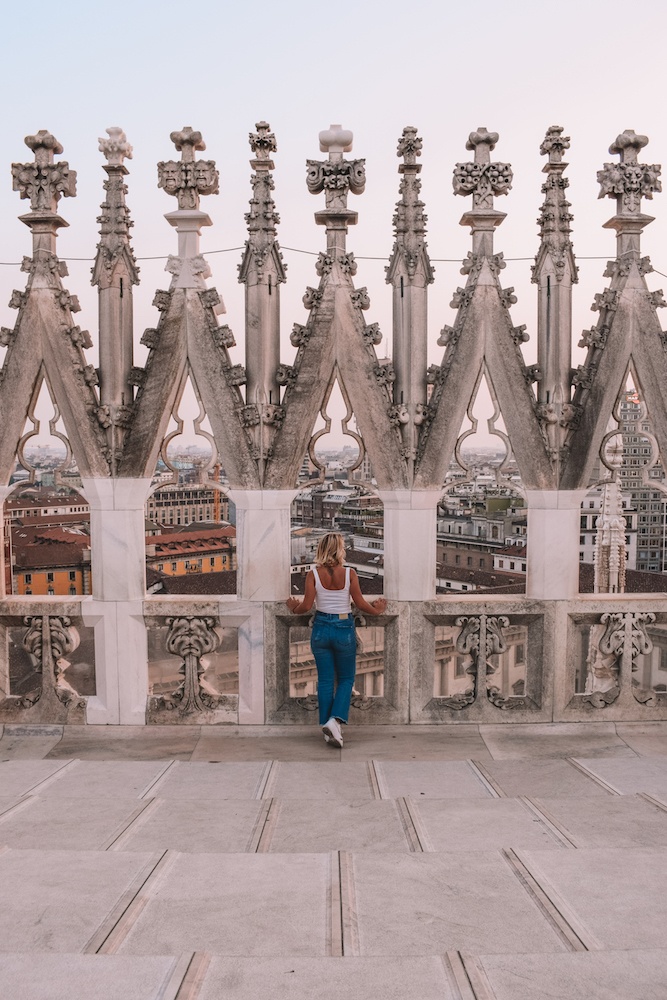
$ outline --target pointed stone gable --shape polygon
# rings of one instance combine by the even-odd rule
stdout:
[[[572,403],[574,415],[566,445],[568,453],[562,479],[564,489],[574,489],[585,485],[598,453],[607,425],[631,361],[649,412],[661,454],[667,455],[667,416],[664,403],[667,384],[667,358],[665,354],[665,339],[656,310],[666,304],[661,291],[649,292],[644,276],[653,270],[649,257],[641,257],[640,240],[644,228],[655,220],[641,212],[641,199],[661,190],[658,166],[638,163],[638,153],[649,141],[628,129],[617,137],[609,152],[620,155],[620,163],[607,163],[598,174],[600,197],[616,198],[617,212],[604,226],[617,232],[617,257],[608,263],[605,275],[611,279],[607,289],[596,295],[591,309],[599,314],[597,324],[582,334],[580,345],[588,348],[586,360],[573,374],[574,393]]]
[[[32,256],[23,258],[22,270],[28,273],[26,289],[13,292],[10,305],[19,311],[14,329],[2,329],[0,336],[7,349],[1,376],[0,409],[0,468],[4,483],[8,482],[13,470],[17,447],[23,431],[28,406],[45,375],[63,420],[74,457],[82,474],[105,477],[110,474],[107,443],[103,428],[106,418],[97,393],[98,374],[86,360],[83,349],[92,345],[89,334],[76,325],[74,314],[79,311],[78,299],[65,289],[61,279],[68,274],[66,264],[58,259],[56,252],[57,230],[69,224],[56,212],[60,196],[73,197],[76,192],[76,174],[65,161],[54,160],[64,149],[53,135],[43,130],[24,140],[35,156],[34,162],[12,164],[14,187],[23,199],[30,199],[31,211],[20,217],[32,232]]]
[[[366,325],[362,312],[371,306],[366,289],[356,289],[352,280],[358,266],[346,245],[348,227],[357,222],[357,214],[347,208],[348,191],[359,195],[365,187],[364,160],[345,160],[343,154],[352,149],[352,133],[334,125],[320,135],[320,149],[330,154],[326,161],[308,161],[307,185],[312,194],[325,193],[326,209],[315,214],[316,223],[326,226],[327,251],[320,253],[316,267],[321,278],[318,288],[308,288],[303,300],[310,313],[307,325],[294,327],[291,340],[298,349],[294,366],[281,366],[278,381],[286,387],[282,403],[284,418],[276,431],[264,485],[271,489],[286,489],[294,486],[317,419],[334,376],[341,382],[357,421],[360,435],[380,489],[406,489],[408,481],[405,453],[399,429],[400,423],[392,389],[395,374],[391,365],[381,364],[374,349],[382,337],[376,324]]]
[[[494,196],[507,193],[511,186],[512,172],[509,164],[492,162],[490,156],[499,136],[481,127],[469,136],[467,148],[474,151],[474,162],[456,164],[454,175],[454,192],[462,196],[473,195],[472,210],[464,214],[460,225],[471,226],[472,249],[462,267],[462,273],[468,275],[465,287],[457,289],[451,304],[458,311],[453,327],[444,327],[438,343],[446,348],[442,364],[429,369],[428,377],[433,387],[431,399],[421,426],[415,486],[422,489],[444,481],[463,419],[483,365],[491,383],[507,428],[507,433],[524,483],[529,490],[555,488],[554,476],[537,414],[536,399],[531,386],[540,373],[525,366],[520,344],[529,338],[524,328],[513,325],[508,307],[516,301],[512,288],[502,289],[498,275],[505,266],[503,255],[494,253],[493,232],[506,216],[494,208]]]

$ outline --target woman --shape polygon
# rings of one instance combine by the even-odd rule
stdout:
[[[288,609],[295,614],[304,614],[316,603],[316,610],[311,639],[311,646],[317,666],[318,681],[319,720],[326,742],[336,747],[344,746],[340,724],[347,724],[356,666],[356,638],[351,607],[351,599],[359,610],[371,615],[379,615],[385,612],[387,601],[380,597],[371,604],[362,596],[356,571],[344,566],[345,550],[343,536],[337,533],[327,533],[319,542],[315,560],[316,568],[307,573],[304,598],[290,597],[287,601]]]

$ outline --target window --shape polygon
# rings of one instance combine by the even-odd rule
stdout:
[[[210,557],[210,566],[212,569],[215,565],[215,557]]]
[[[588,520],[587,516],[581,516],[580,521],[580,529],[582,530],[586,530],[588,525]]]
[[[515,568],[515,562],[510,560],[509,565],[510,570],[514,570]]]
[[[70,586],[69,591],[70,596],[72,596],[76,595],[77,591],[75,586]]]
[[[24,576],[24,581],[26,585],[28,585],[32,583],[32,574],[30,573],[25,573]]]
[[[457,554],[455,557],[455,563],[456,565],[460,565],[460,555]]]
[[[32,595],[32,591],[31,588],[26,588],[25,593],[27,595]]]
[[[47,590],[47,594],[52,597],[55,593],[54,588],[51,586],[49,586]]]
[[[479,568],[482,569],[485,567],[485,560],[484,558],[480,558],[479,563]]]
[[[515,664],[521,664],[525,662],[525,645],[522,643],[520,643],[515,646]]]
[[[177,563],[175,562],[171,562],[171,568],[172,572],[176,572],[177,570]]]
[[[467,559],[467,566],[472,567],[473,563],[473,560],[471,556],[468,556]]]
[[[69,573],[69,580],[71,581],[75,581],[76,579],[76,571],[70,570]]]
[[[53,583],[54,581],[54,573],[52,572],[47,572],[47,582],[49,583]]]

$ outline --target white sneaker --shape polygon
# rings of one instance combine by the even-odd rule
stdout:
[[[330,718],[323,728],[324,740],[336,747],[341,748],[343,747],[343,736],[339,724],[335,718]]]

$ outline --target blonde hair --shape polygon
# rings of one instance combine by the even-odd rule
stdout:
[[[315,559],[316,565],[321,566],[332,567],[343,564],[345,556],[345,546],[343,536],[338,533],[331,532],[323,536],[319,541]]]

